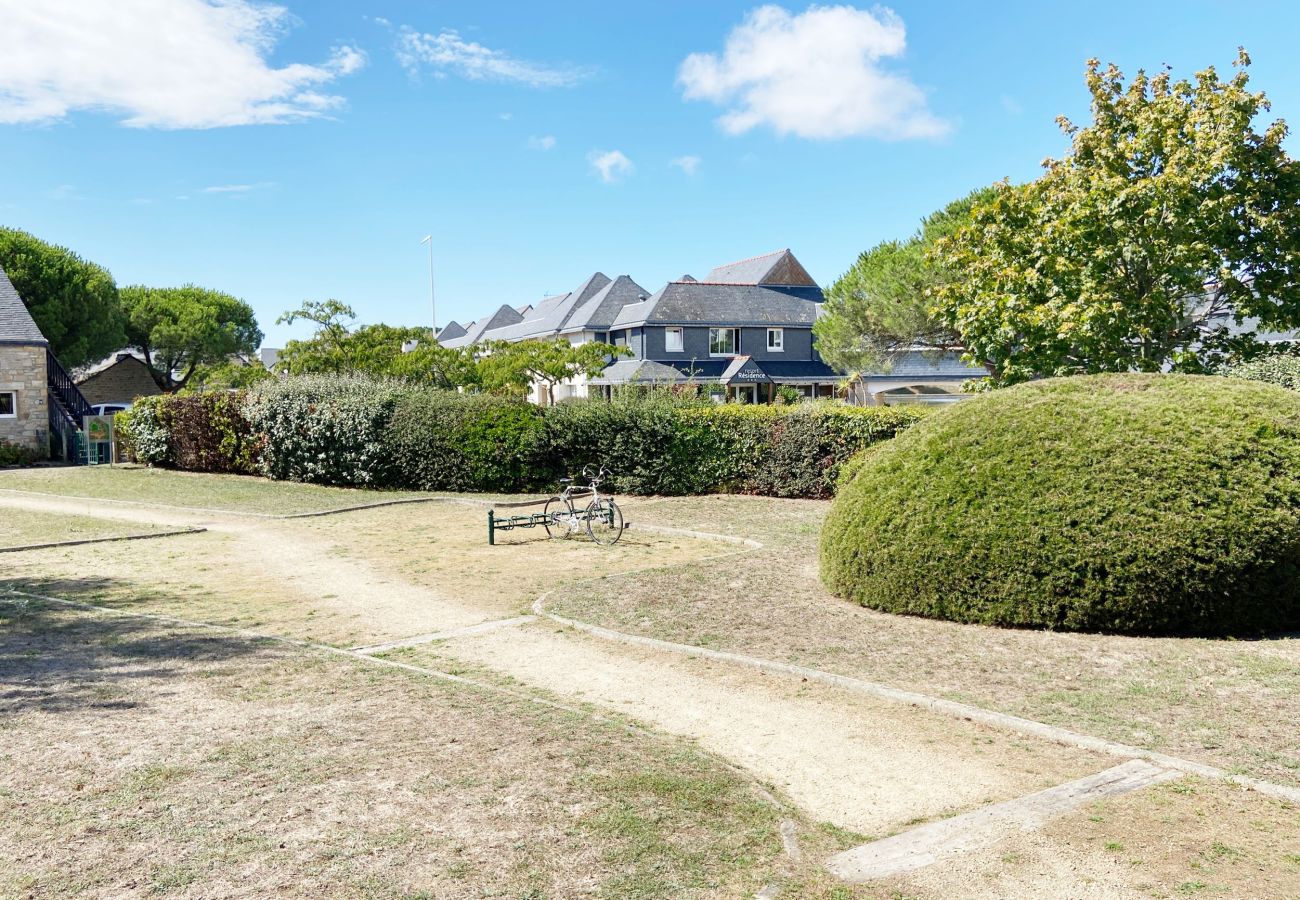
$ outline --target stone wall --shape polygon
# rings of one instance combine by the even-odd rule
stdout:
[[[48,401],[46,383],[46,347],[36,346],[0,344],[0,392],[16,392],[16,417],[0,417],[0,441],[18,444],[31,448],[43,457],[48,454]]]
[[[111,403],[131,403],[140,397],[156,395],[161,393],[144,363],[134,356],[123,354],[117,362],[105,369],[78,382],[78,386],[88,403],[92,405]]]

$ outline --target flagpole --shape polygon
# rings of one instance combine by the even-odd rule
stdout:
[[[433,333],[435,340],[438,332],[437,326],[436,303],[434,280],[434,264],[433,255],[432,234],[425,236],[420,243],[423,244],[427,243],[429,247],[429,277],[430,291],[431,311],[433,319]]]

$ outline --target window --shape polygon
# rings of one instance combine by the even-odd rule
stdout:
[[[709,328],[709,350],[710,356],[727,356],[736,355],[738,351],[737,342],[737,328]]]
[[[17,401],[16,392],[10,391],[0,392],[0,418],[16,418],[17,414]]]
[[[683,329],[680,327],[670,327],[665,329],[665,352],[684,352],[684,342]]]
[[[627,331],[623,331],[614,334],[613,339],[613,345],[616,347],[626,347],[628,343],[627,337],[628,333]]]
[[[767,331],[767,350],[774,352],[783,352],[783,328],[769,328]]]

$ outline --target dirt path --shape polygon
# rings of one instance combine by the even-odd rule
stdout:
[[[686,736],[779,787],[811,815],[841,827],[871,835],[883,835],[913,821],[1024,794],[1106,766],[1089,754],[1052,746],[1034,746],[979,727],[805,683],[608,643],[543,622],[515,629],[453,639],[440,645],[439,651],[562,695],[620,711],[670,733]]]
[[[1090,753],[1026,740],[979,726],[813,684],[685,658],[660,651],[607,643],[549,623],[533,623],[460,637],[435,644],[437,654],[473,664],[555,694],[612,709],[666,731],[693,738],[703,746],[781,788],[811,814],[843,828],[879,836],[919,821],[1021,796],[1113,765]],[[228,537],[231,566],[251,567],[283,582],[300,596],[363,615],[370,643],[475,625],[495,616],[339,551],[330,538],[301,523],[75,500],[0,493],[0,506],[172,525],[201,524]]]

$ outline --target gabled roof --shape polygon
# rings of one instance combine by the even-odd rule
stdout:
[[[647,297],[647,292],[627,275],[621,275],[574,310],[561,332],[569,332],[585,330],[605,330],[610,327],[621,310],[629,303],[636,303]]]
[[[702,281],[706,283],[754,285],[774,285],[816,287],[816,282],[787,248],[775,252],[719,266],[708,273]]]
[[[0,343],[48,346],[48,342],[34,321],[18,293],[4,271],[0,268]]]
[[[819,287],[767,286],[694,282],[671,282],[644,303],[625,306],[611,327],[619,328],[645,324],[684,325],[701,324],[732,326],[773,326],[812,327],[823,296]]]
[[[522,321],[522,316],[513,308],[507,305],[502,305],[489,317],[478,320],[467,327],[466,334],[460,337],[445,339],[439,338],[439,343],[445,346],[455,348],[472,344],[482,339],[486,332],[493,329],[498,329]]]
[[[438,332],[437,337],[438,341],[441,342],[463,336],[468,333],[466,328],[454,320],[445,326]]]
[[[74,381],[79,383],[93,376],[101,373],[117,365],[128,362],[147,366],[143,353],[137,349],[128,347],[111,354],[95,363],[87,365],[76,370],[72,373]]]
[[[490,328],[473,340],[518,340],[549,337],[559,334],[577,308],[591,299],[612,282],[603,273],[597,272],[590,276],[573,292],[541,301],[529,315],[512,324]]]

